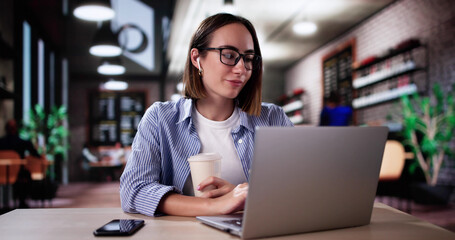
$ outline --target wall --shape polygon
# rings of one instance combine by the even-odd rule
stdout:
[[[99,85],[99,81],[93,81],[87,80],[79,81],[71,80],[69,88],[69,101],[68,114],[70,133],[69,142],[70,146],[68,167],[69,171],[69,181],[71,182],[88,180],[87,175],[88,174],[82,167],[82,155],[81,155],[83,144],[88,141],[88,136],[89,98],[89,91],[98,89]],[[128,90],[147,90],[148,96],[148,100],[147,104],[150,105],[159,99],[159,86],[158,82],[134,81],[130,81]]]
[[[322,107],[322,57],[352,38],[356,38],[356,60],[360,61],[372,55],[378,55],[390,48],[395,46],[402,41],[414,37],[429,45],[429,83],[440,82],[446,89],[455,82],[455,1],[447,0],[401,0],[392,4],[343,35],[332,41],[303,59],[288,70],[286,76],[285,90],[289,91],[295,88],[302,87],[307,91],[307,98],[309,102],[309,118],[311,124],[316,125],[319,121],[319,114]],[[357,112],[357,119],[360,124],[384,119],[393,103],[379,105]]]
[[[264,71],[263,75],[262,92],[262,101],[265,102],[276,103],[280,96],[284,93],[285,77],[282,70],[280,68],[279,70],[270,68],[265,68]]]
[[[13,0],[0,0],[0,33],[4,41],[12,47],[14,42],[14,32],[13,28],[14,24],[13,5]],[[14,101],[11,99],[0,99],[0,137],[5,134],[3,125],[4,126],[7,121],[14,118]],[[0,58],[0,79],[5,76],[6,80],[6,89],[11,92],[14,92],[14,87],[13,60]]]

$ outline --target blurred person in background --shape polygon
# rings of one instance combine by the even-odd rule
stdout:
[[[320,126],[348,126],[351,124],[353,111],[351,107],[341,105],[341,98],[338,92],[333,91],[330,95],[326,101],[326,105],[322,109],[320,117]]]

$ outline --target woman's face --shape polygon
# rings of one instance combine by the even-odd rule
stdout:
[[[230,66],[223,64],[220,60],[220,50],[205,50],[206,52],[205,56],[200,56],[200,64],[203,71],[202,81],[209,98],[223,98],[232,99],[236,98],[251,76],[253,70],[247,70],[244,65],[244,61],[242,57],[235,66]],[[254,43],[251,35],[245,26],[237,23],[234,23],[223,26],[212,33],[212,39],[207,48],[229,48],[237,50],[241,54],[250,53],[254,53]]]

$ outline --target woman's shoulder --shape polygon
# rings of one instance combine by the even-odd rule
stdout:
[[[269,114],[279,112],[281,113],[284,110],[281,107],[275,104],[266,102],[262,102],[261,105],[261,115],[265,114]]]
[[[179,114],[184,113],[186,108],[190,107],[191,105],[190,99],[180,98],[182,99],[180,99],[176,101],[157,101],[152,104],[147,110],[145,114],[145,116],[151,116],[160,117],[165,116],[166,118],[174,116],[179,116]]]
[[[263,121],[268,122],[274,119],[278,119],[283,117],[284,113],[283,109],[279,106],[272,103],[262,102],[261,105],[261,111],[259,116],[253,116],[249,115],[253,120],[254,121],[265,122]]]
[[[186,101],[191,101],[191,100],[183,98],[178,99],[180,100],[174,101],[157,101],[152,104],[148,109],[148,111],[179,111],[181,107],[185,105],[188,102]]]

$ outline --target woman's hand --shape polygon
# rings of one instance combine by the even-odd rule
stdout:
[[[222,214],[220,215],[235,213],[235,212],[243,210],[248,193],[248,183],[244,183],[236,186],[233,190],[226,194],[220,197],[213,199],[210,206],[212,210],[216,214]]]
[[[202,181],[198,186],[198,191],[204,192],[203,193],[200,197],[207,198],[216,198],[224,195],[232,191],[235,187],[235,186],[227,181],[217,177],[212,176]]]

